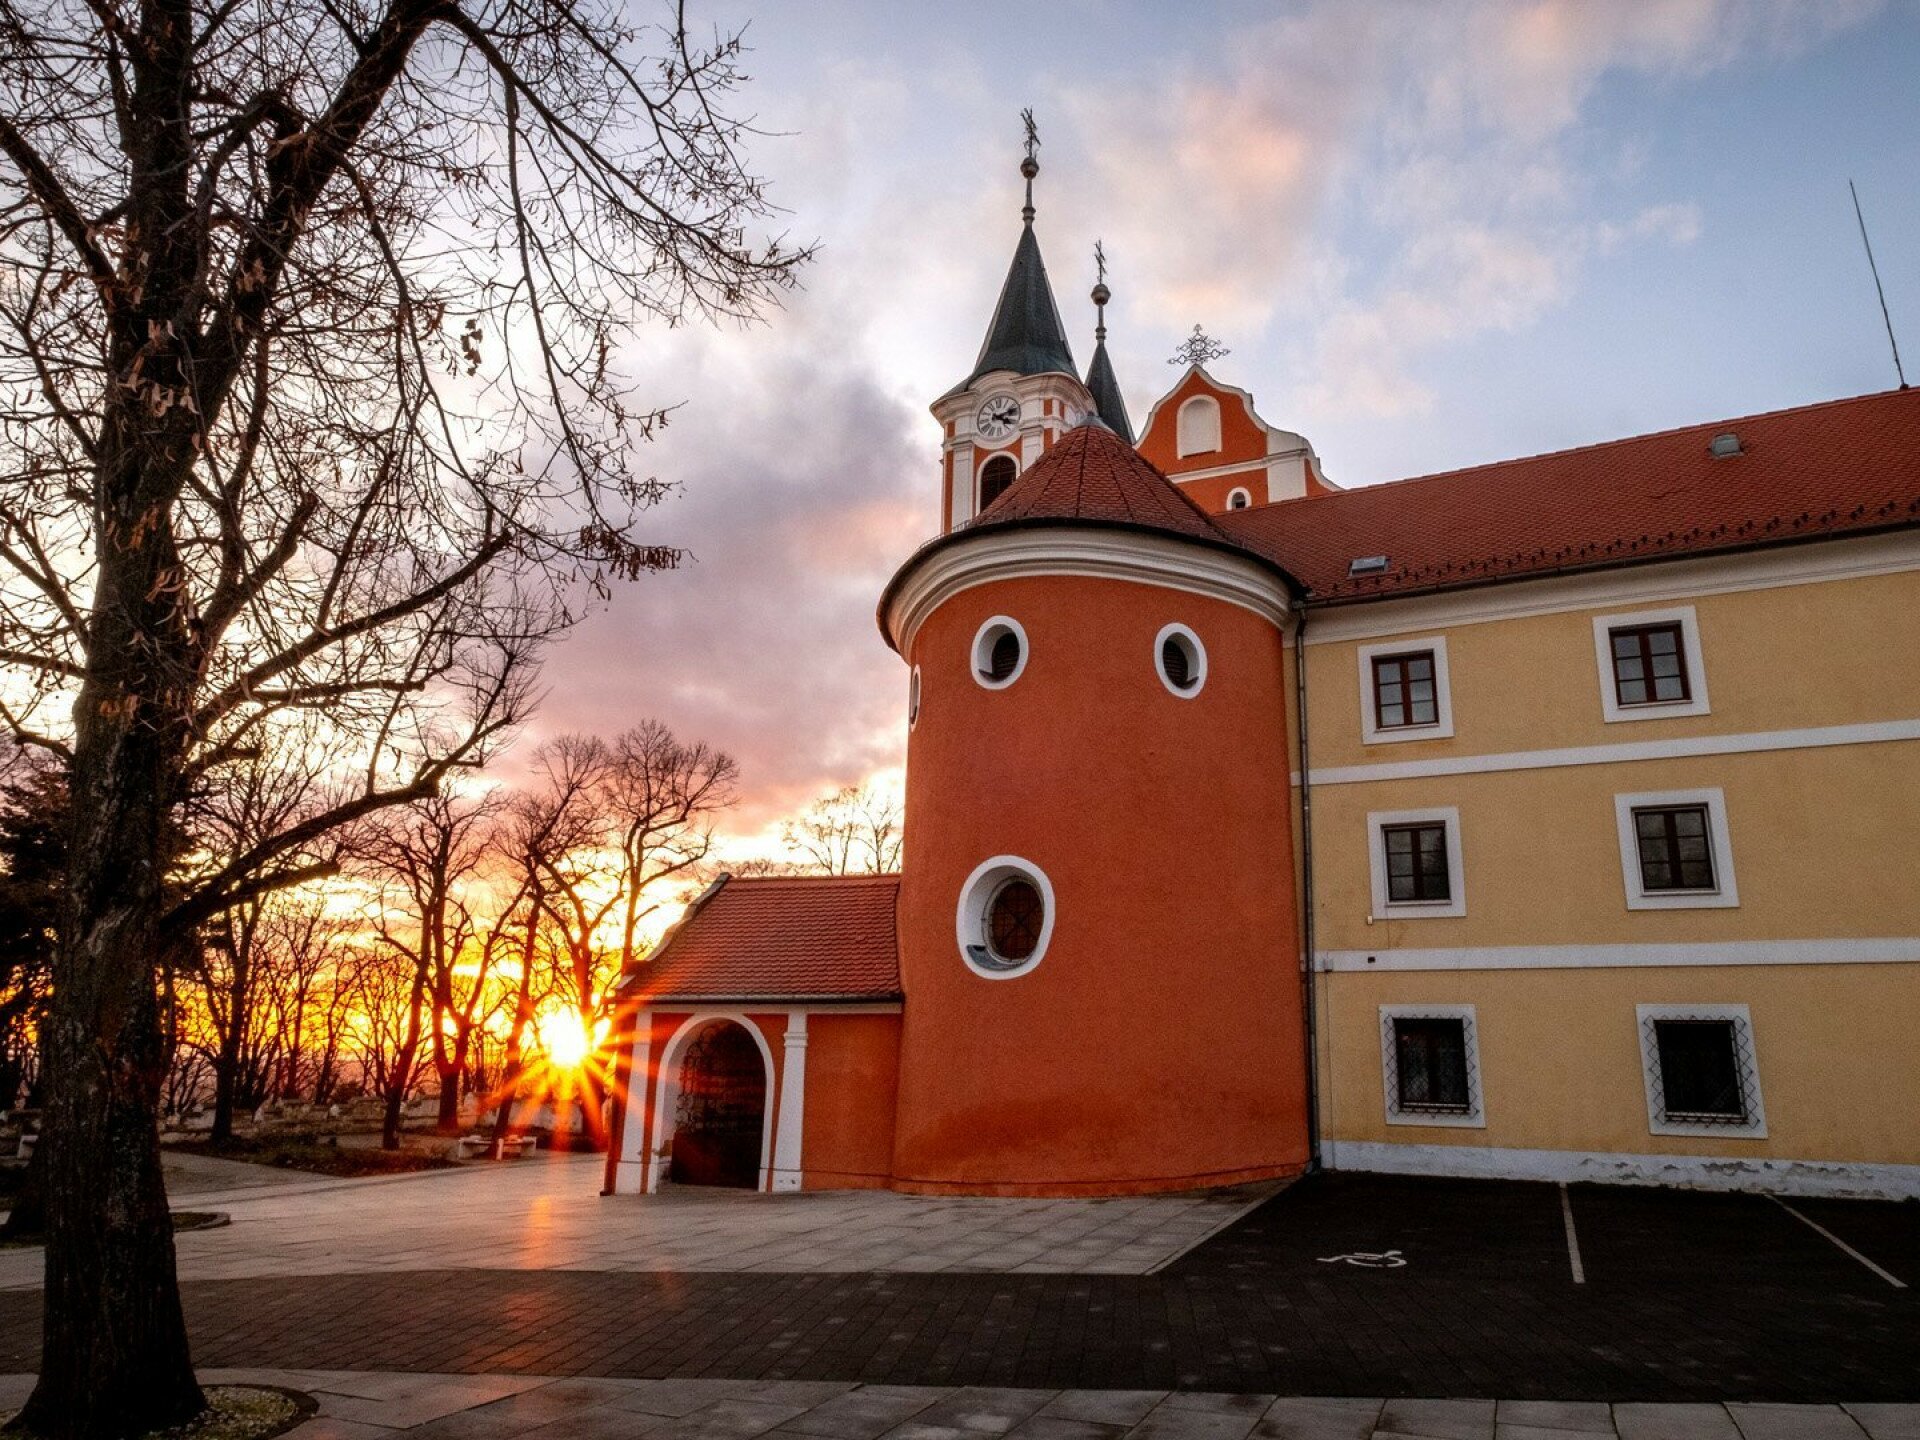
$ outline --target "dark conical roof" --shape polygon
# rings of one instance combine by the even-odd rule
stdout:
[[[1086,377],[1085,383],[1101,419],[1110,429],[1129,444],[1134,443],[1135,437],[1115,373],[1103,338],[1097,344]]]
[[[1001,369],[1025,375],[1053,372],[1077,373],[1032,224],[1024,226],[988,332],[972,373],[955,389],[963,389],[983,374]]]

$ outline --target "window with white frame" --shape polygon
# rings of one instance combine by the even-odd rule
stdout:
[[[1661,1135],[1765,1137],[1766,1131],[1753,1029],[1748,1007],[1742,1004],[1640,1005],[1636,1008],[1651,1133]]]
[[[1450,698],[1450,680],[1446,638],[1437,636],[1358,646],[1363,743],[1372,744],[1451,737],[1454,732]]]
[[[1251,495],[1249,490],[1243,487],[1236,487],[1229,492],[1227,504],[1229,510],[1241,510],[1251,507]]]
[[[1417,810],[1369,813],[1367,819],[1371,883],[1371,914],[1377,918],[1459,917],[1466,913],[1459,813],[1455,806]]]
[[[1476,1013],[1473,1005],[1391,1005],[1379,1007],[1386,1119],[1389,1124],[1483,1128],[1485,1121],[1481,1087]]]
[[[1686,606],[1598,616],[1592,620],[1604,715],[1606,722],[1708,714],[1710,709],[1695,608]]]
[[[1739,903],[1724,795],[1720,788],[1649,792],[1614,796],[1626,902],[1629,909],[1735,908]]]

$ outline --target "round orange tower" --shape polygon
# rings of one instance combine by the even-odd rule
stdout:
[[[902,1190],[1014,1194],[1121,1193],[1217,1185],[1290,1173],[1307,1163],[1308,1127],[1282,633],[1295,588],[1288,577],[1238,544],[1112,431],[1094,419],[1070,431],[976,519],[925,546],[895,575],[880,603],[881,627],[911,669],[906,841],[898,921],[905,1008],[892,1175]]]

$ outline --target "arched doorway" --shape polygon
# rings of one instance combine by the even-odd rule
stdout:
[[[669,1179],[676,1183],[756,1189],[759,1185],[768,1076],[762,1054],[752,1035],[739,1023],[723,1020],[709,1024],[693,1036],[682,1057],[674,1109]]]

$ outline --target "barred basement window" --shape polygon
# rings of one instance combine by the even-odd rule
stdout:
[[[1482,1105],[1475,1008],[1470,1005],[1388,1005],[1380,1008],[1382,1052],[1387,1120],[1391,1124],[1479,1127],[1485,1123]]]
[[[1765,1135],[1751,1019],[1745,1005],[1638,1006],[1637,1016],[1646,1075],[1650,1128],[1654,1134],[1714,1135],[1721,1134]]]

